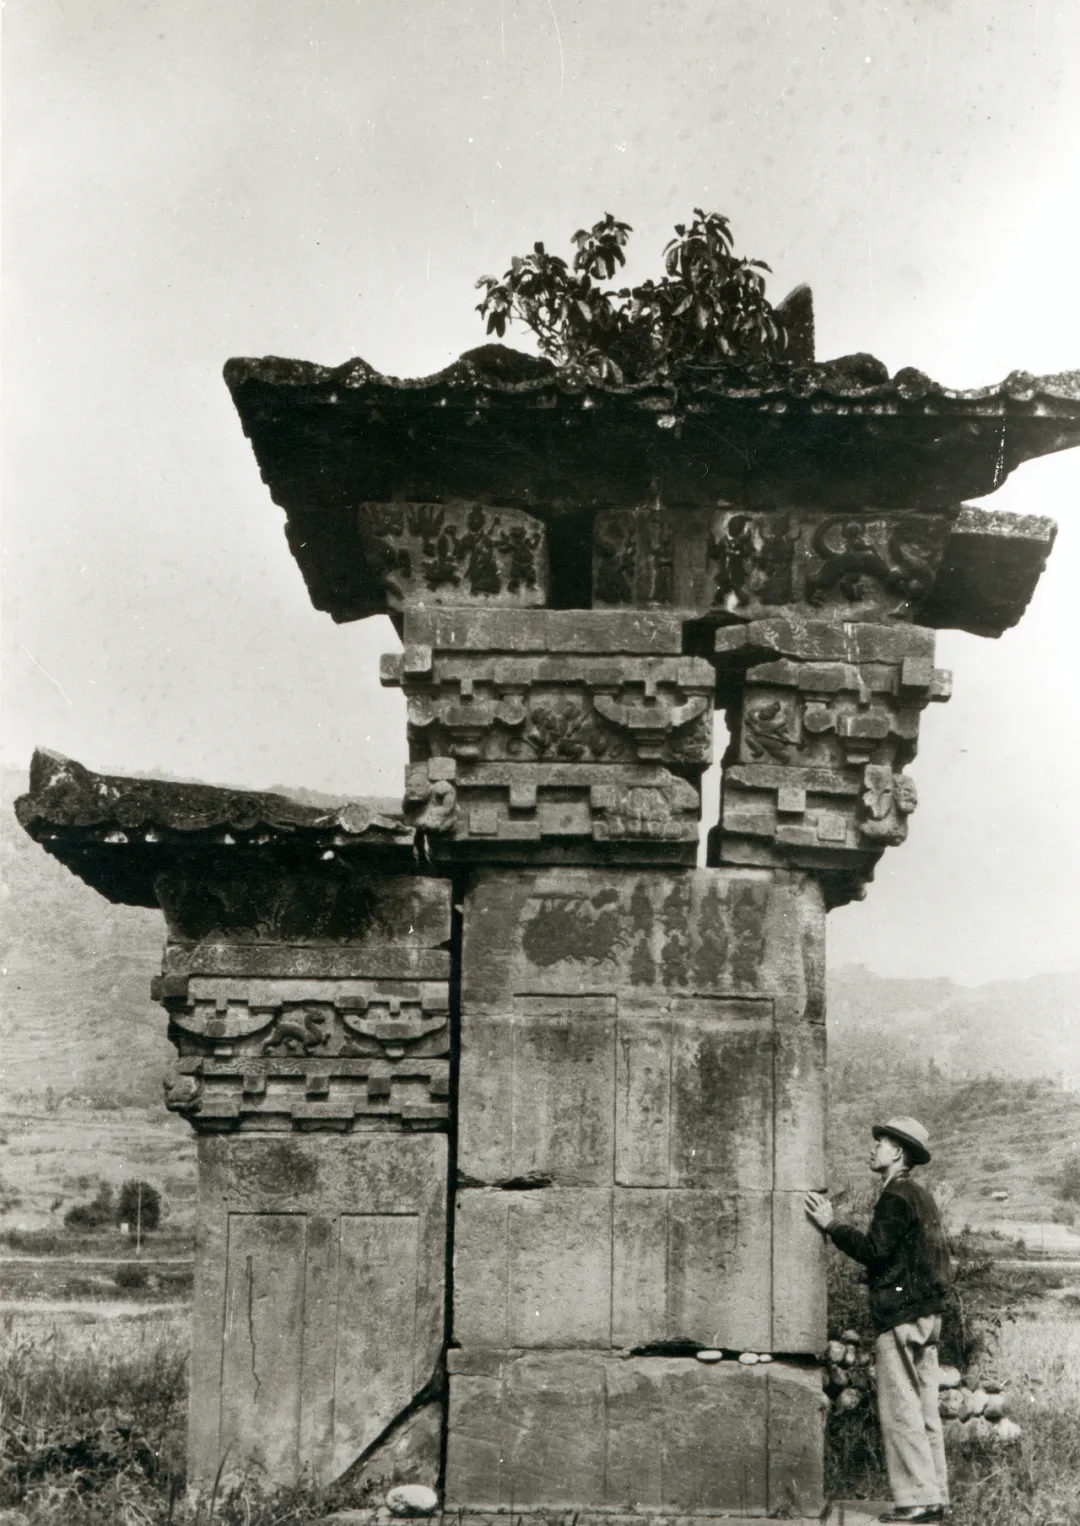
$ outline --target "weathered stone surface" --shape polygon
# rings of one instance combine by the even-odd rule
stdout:
[[[377,1438],[436,1373],[444,1333],[445,1137],[355,1136],[339,1140],[328,1151],[318,1139],[248,1135],[200,1140],[200,1180],[189,1443],[189,1477],[196,1487],[210,1483],[227,1448],[226,1473],[260,1468],[272,1481],[292,1482],[304,1468],[320,1483],[338,1476]]]
[[[958,628],[982,636],[997,637],[1020,620],[1033,594],[1055,540],[1058,526],[1050,519],[964,506],[953,526],[934,585],[921,604],[918,619],[937,628]]]
[[[512,1500],[515,1508],[597,1508],[709,1515],[736,1512],[761,1515],[793,1507],[808,1515],[820,1512],[823,1500],[819,1461],[816,1475],[806,1455],[807,1437],[823,1434],[823,1399],[816,1374],[804,1375],[778,1363],[754,1369],[727,1362],[706,1367],[692,1359],[607,1357],[589,1353],[490,1353],[479,1360],[451,1351],[450,1422],[445,1506],[481,1510]],[[773,1394],[780,1396],[781,1424],[771,1420]]]
[[[667,1341],[688,1341],[730,1349],[773,1349],[768,1290],[772,1282],[772,1209],[770,1193],[717,1193],[708,1191],[540,1188],[526,1191],[460,1189],[455,1227],[454,1338],[464,1347],[632,1348]],[[784,1260],[783,1275],[798,1276],[796,1260]]]
[[[1075,374],[1038,378],[1016,373],[997,387],[961,392],[943,388],[910,367],[889,378],[886,368],[870,356],[849,356],[824,364],[705,369],[667,381],[620,385],[589,382],[576,370],[539,369],[522,379],[520,355],[502,350],[508,364],[492,363],[492,346],[482,357],[465,357],[434,377],[404,381],[380,375],[359,358],[333,369],[277,358],[231,360],[225,376],[273,499],[286,509],[289,540],[316,606],[345,621],[371,612],[374,577],[368,562],[357,554],[357,503],[472,501],[514,505],[549,523],[554,602],[586,605],[589,517],[612,506],[628,510],[661,498],[664,503],[714,509],[719,498],[750,511],[831,511],[862,517],[888,510],[927,511],[993,492],[1018,462],[1080,441],[1080,387]]]
[[[423,877],[345,873],[330,866],[291,878],[280,865],[267,864],[264,879],[231,879],[223,873],[199,883],[191,873],[158,876],[158,893],[170,909],[172,927],[188,937],[171,940],[153,994],[165,1007],[180,1060],[166,1087],[166,1102],[203,1133],[241,1130],[443,1128],[449,1116],[449,977],[450,885]],[[253,943],[273,936],[312,939],[310,943]]]
[[[445,1409],[445,1399],[440,1396],[418,1406],[389,1428],[380,1439],[335,1481],[334,1496],[355,1503],[381,1504],[388,1490],[401,1485],[420,1484],[434,1491],[439,1486]]]
[[[401,658],[403,679],[429,673],[432,653],[473,652],[509,654],[561,654],[677,657],[683,652],[681,612],[570,609],[537,611],[498,611],[410,609],[403,628],[404,648]]]

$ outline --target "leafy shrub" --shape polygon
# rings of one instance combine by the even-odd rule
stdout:
[[[112,1187],[106,1182],[101,1182],[95,1197],[91,1202],[75,1205],[64,1215],[64,1223],[67,1228],[76,1230],[97,1231],[111,1225],[114,1221],[115,1214]]]
[[[487,333],[504,337],[508,323],[521,321],[535,334],[542,354],[559,366],[576,366],[599,378],[618,381],[668,376],[686,365],[711,366],[781,359],[789,342],[784,323],[765,296],[762,261],[735,257],[728,218],[696,208],[691,224],[676,224],[674,237],[664,248],[665,276],[631,287],[603,288],[626,262],[623,251],[632,228],[609,213],[589,230],[579,229],[573,236],[575,251],[570,264],[537,242],[530,254],[513,258],[502,279],[486,275],[476,283],[485,293],[476,310],[487,320]]]

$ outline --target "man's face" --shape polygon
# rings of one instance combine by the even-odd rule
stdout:
[[[873,1141],[869,1164],[870,1170],[876,1174],[883,1174],[895,1163],[902,1158],[902,1146],[885,1134]]]

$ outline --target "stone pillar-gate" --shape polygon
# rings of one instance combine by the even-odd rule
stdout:
[[[110,898],[163,906],[170,926],[159,995],[181,1058],[167,1096],[202,1135],[190,1466],[193,1483],[256,1466],[271,1477],[435,1482],[451,1510],[816,1516],[822,1507],[823,1402],[816,1360],[825,1336],[824,1246],[802,1211],[802,1193],[825,1185],[824,912],[862,894],[884,847],[903,842],[917,797],[909,775],[922,709],[950,691],[933,658],[935,626],[996,635],[1021,616],[1052,543],[1053,525],[961,506],[963,495],[989,492],[1018,461],[1080,440],[1080,388],[1067,378],[1012,378],[999,389],[959,395],[865,357],[634,387],[601,386],[490,346],[435,377],[403,384],[354,361],[334,371],[279,360],[229,362],[228,381],[315,604],[341,621],[387,611],[404,641],[382,672],[407,698],[409,759],[403,814],[348,802],[322,809],[275,797],[101,777],[41,754],[19,818],[44,845]],[[720,815],[699,868],[700,776],[711,760],[713,705],[728,713]]]

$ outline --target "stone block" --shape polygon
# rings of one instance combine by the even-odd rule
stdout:
[[[588,1346],[607,1347],[611,1342],[611,1191],[596,1189],[551,1189],[512,1191],[463,1189],[458,1194],[455,1224],[454,1339],[464,1345],[498,1347]]]
[[[450,1510],[565,1509],[692,1516],[784,1514],[794,1506],[807,1516],[819,1516],[823,1503],[820,1463],[824,1403],[817,1376],[778,1364],[752,1369],[728,1362],[711,1366],[673,1358],[621,1358],[589,1353],[506,1353],[475,1367],[466,1353],[452,1353],[445,1506]],[[819,1461],[815,1470],[807,1449],[816,1435]]]
[[[771,1194],[670,1189],[538,1189],[524,1190],[459,1189],[455,1224],[454,1339],[465,1347],[631,1348],[685,1339],[702,1346],[767,1351],[774,1348],[770,1297],[773,1275],[773,1207]],[[798,1279],[799,1266],[785,1261],[786,1275]]]
[[[800,1191],[822,1190],[827,1179],[825,1154],[827,1097],[826,1034],[824,1023],[777,1024],[774,1035],[773,1096],[774,1139],[772,1185],[778,1190]]]
[[[446,1140],[439,1136],[351,1136],[328,1150],[316,1139],[269,1135],[201,1139],[188,1474],[195,1487],[209,1486],[227,1449],[227,1474],[258,1467],[271,1481],[292,1482],[306,1469],[316,1482],[327,1482],[347,1469],[427,1384],[437,1369],[443,1340],[446,1203]]]
[[[612,1299],[611,1346],[628,1349],[665,1341],[690,1340],[705,1348],[770,1350],[771,1212],[769,1194],[660,1189],[613,1190]]]
[[[819,1352],[823,1348],[827,1335],[826,1247],[822,1236],[805,1214],[803,1191],[777,1191],[772,1194],[771,1335],[768,1349],[777,1353],[807,1355]]]
[[[631,1005],[651,991],[670,997],[772,997],[778,1021],[823,1020],[823,903],[820,889],[809,875],[733,869],[643,872],[579,868],[537,869],[514,872],[493,868],[477,873],[465,901],[462,965],[462,1010],[466,1017],[477,1014],[503,1015],[513,995],[624,994]]]
[[[821,1388],[819,1370],[774,1362],[768,1369],[769,1414],[768,1419],[768,1494],[770,1514],[778,1515],[815,1517],[819,1515],[824,1497],[824,1455],[825,1427],[828,1405]]]

